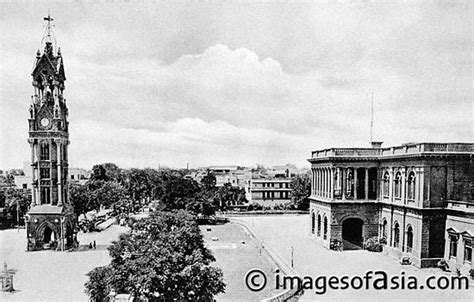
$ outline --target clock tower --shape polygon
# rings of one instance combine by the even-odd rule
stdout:
[[[38,50],[32,74],[34,91],[29,111],[29,136],[28,141],[31,151],[32,187],[32,200],[30,209],[26,216],[27,246],[28,251],[47,249],[64,250],[73,247],[76,241],[76,218],[68,196],[68,155],[69,133],[68,110],[64,96],[65,80],[64,62],[60,49],[55,50],[56,43],[51,30],[51,23],[52,19],[49,15],[43,19],[47,22],[46,33],[42,41],[43,53]]]

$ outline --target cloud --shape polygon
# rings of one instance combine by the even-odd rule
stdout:
[[[202,4],[191,7],[179,4],[137,6],[131,11],[127,5],[107,6],[60,6],[57,28],[58,44],[63,50],[67,78],[65,95],[70,109],[71,149],[71,165],[85,167],[103,161],[115,161],[124,166],[154,166],[158,163],[174,166],[217,164],[275,164],[292,162],[304,167],[311,150],[336,146],[368,146],[370,118],[370,94],[374,93],[375,115],[374,136],[390,145],[413,141],[472,141],[472,21],[468,13],[469,1],[461,5],[377,3],[366,2],[347,5],[327,3],[256,4],[240,5],[232,3],[209,6]],[[31,20],[36,15],[26,8],[4,5],[0,26],[8,29],[0,46],[2,61],[0,76],[1,119],[5,122],[1,132],[0,167],[15,167],[28,158],[26,113],[32,89],[29,75],[41,32]]]

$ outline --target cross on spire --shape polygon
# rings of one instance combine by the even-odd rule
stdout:
[[[51,21],[55,20],[50,16],[49,10],[48,9],[48,16],[43,18],[45,22],[46,20],[47,22],[47,27],[46,25],[47,35],[49,37],[51,37]]]

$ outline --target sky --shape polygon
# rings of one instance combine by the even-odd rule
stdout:
[[[100,5],[85,1],[0,3],[0,169],[19,168],[29,159],[27,116],[33,92],[31,70],[45,30],[43,18],[49,11],[54,19],[57,47],[61,48],[67,78],[65,95],[69,108],[70,134],[69,167],[91,168],[95,163],[112,162],[124,168],[137,168],[166,166],[178,168],[217,165],[278,165],[290,163],[309,168],[307,160],[313,150],[335,147],[368,147],[370,139],[371,97],[373,93],[374,115],[373,140],[383,141],[385,147],[410,142],[473,142],[472,5],[467,1],[234,1],[101,1]]]

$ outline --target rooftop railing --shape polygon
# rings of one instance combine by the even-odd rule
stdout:
[[[332,148],[314,151],[312,153],[312,158],[319,158],[339,156],[345,157],[352,156],[356,157],[365,156],[384,156],[432,152],[443,152],[450,153],[463,152],[461,153],[470,152],[474,152],[474,144],[470,143],[410,143],[405,145],[383,148]]]

